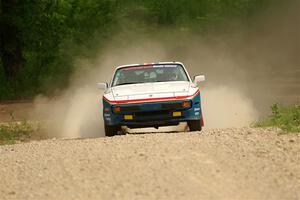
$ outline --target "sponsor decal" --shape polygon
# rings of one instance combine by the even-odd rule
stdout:
[[[178,65],[154,65],[153,68],[174,68],[178,67]]]
[[[200,113],[199,112],[195,112],[195,115],[199,115]]]
[[[200,111],[200,108],[195,108],[194,111]]]
[[[125,67],[123,70],[127,71],[130,70],[142,69],[153,68],[175,68],[179,66],[175,64],[168,64],[164,65],[160,64],[158,65],[146,64],[144,65],[139,66]]]

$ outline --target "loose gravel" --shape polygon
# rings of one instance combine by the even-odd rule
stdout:
[[[0,199],[40,200],[57,199],[105,199],[109,200],[114,199],[229,199],[262,199],[295,200],[300,199],[300,134],[280,134],[277,130],[269,129],[264,129],[242,128],[244,129],[222,129],[206,130],[200,133],[196,132],[143,134],[120,136],[109,138],[67,140],[61,139],[39,141],[0,147]]]

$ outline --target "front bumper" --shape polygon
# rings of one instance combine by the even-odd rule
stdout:
[[[168,101],[150,102],[141,103],[121,104],[117,104],[111,105],[107,100],[103,99],[103,117],[105,124],[111,126],[115,125],[126,126],[130,128],[155,127],[163,126],[176,125],[181,122],[192,120],[201,120],[203,123],[202,114],[201,104],[200,97],[199,93],[190,99],[177,100]],[[191,102],[191,106],[188,108],[181,107],[181,103],[188,100]],[[112,107],[117,106],[121,107],[121,111],[117,113],[113,112]],[[129,120],[125,120],[123,116],[132,114],[133,118]],[[173,112],[178,111],[181,113],[181,116],[173,116]]]

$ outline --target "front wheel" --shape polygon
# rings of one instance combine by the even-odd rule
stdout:
[[[105,135],[109,137],[111,137],[117,135],[119,130],[120,130],[120,127],[118,126],[110,126],[105,124]]]
[[[200,120],[191,120],[187,122],[188,126],[191,132],[192,131],[201,131],[202,129],[201,123]]]

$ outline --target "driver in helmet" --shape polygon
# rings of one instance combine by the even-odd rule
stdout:
[[[170,75],[170,81],[177,81],[178,79],[178,74],[176,70],[173,70]]]

